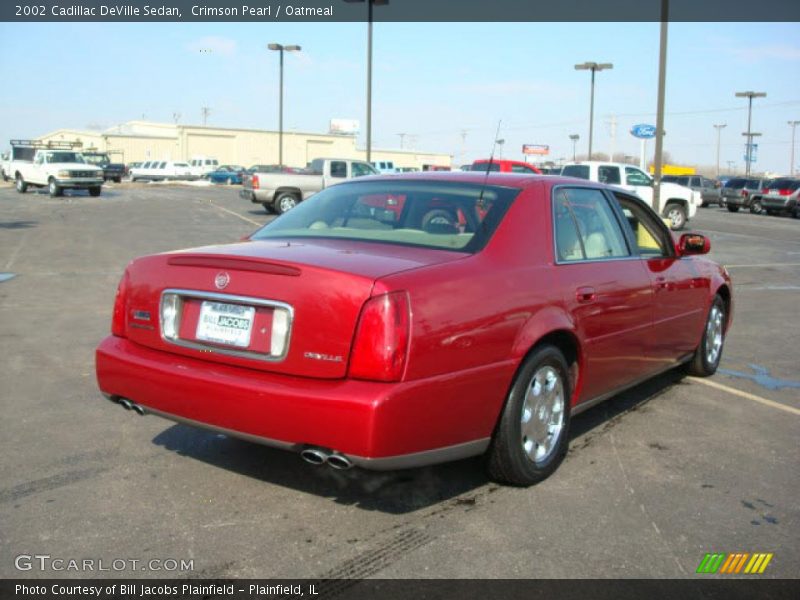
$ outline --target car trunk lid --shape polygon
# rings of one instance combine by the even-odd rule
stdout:
[[[333,240],[329,241],[258,241],[157,255],[137,260],[128,267],[129,283],[125,307],[127,338],[143,345],[196,358],[285,374],[324,378],[340,378],[346,375],[350,349],[361,308],[372,292],[375,281],[384,276],[411,269],[466,257],[465,253]]]

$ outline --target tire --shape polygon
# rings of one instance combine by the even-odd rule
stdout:
[[[772,209],[766,209],[766,214],[770,216],[775,216],[777,213],[777,211]]]
[[[726,318],[726,311],[725,304],[720,296],[716,295],[710,307],[703,333],[702,339],[690,361],[686,366],[686,370],[689,374],[700,377],[712,376],[718,368],[723,350]]]
[[[113,179],[113,181],[116,183],[120,183],[122,182],[122,178],[120,177],[118,177]]]
[[[26,193],[28,185],[24,180],[21,175],[17,174],[15,181],[15,188],[18,193]]]
[[[707,208],[709,205],[709,203],[707,202],[701,202],[700,208]]]
[[[491,478],[502,483],[518,486],[528,486],[543,480],[554,472],[567,452],[571,390],[568,365],[561,351],[553,345],[545,345],[536,349],[525,359],[514,380],[498,423],[487,456],[487,469]],[[536,444],[537,434],[542,443]]]
[[[226,181],[226,185],[233,185],[233,178],[228,177]]]
[[[55,179],[51,178],[48,182],[48,192],[51,197],[57,197],[63,195],[63,189],[57,185]]]
[[[670,229],[676,231],[683,229],[685,227],[687,220],[686,209],[680,204],[673,202],[666,204],[663,215],[670,220]]]
[[[288,193],[283,193],[278,195],[274,202],[274,208],[276,213],[280,215],[287,212],[296,206],[299,202],[298,198],[294,194]]]
[[[95,197],[97,197],[101,195],[102,188],[100,187],[92,187],[88,189],[90,196]]]
[[[728,211],[733,213],[738,212],[740,207],[739,206],[729,205],[727,207]]]
[[[4,170],[0,170],[0,172],[2,175],[2,180],[6,183],[9,179],[8,175],[6,174]]]
[[[764,211],[761,205],[761,201],[758,199],[756,199],[751,202],[749,209],[752,214],[760,214]]]

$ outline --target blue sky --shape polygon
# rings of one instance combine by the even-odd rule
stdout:
[[[277,129],[278,55],[265,49],[268,42],[301,44],[303,52],[285,56],[285,128],[325,132],[330,118],[353,118],[365,123],[366,25],[362,23],[201,23],[1,24],[0,37],[4,84],[0,90],[0,148],[12,137],[34,137],[58,128],[108,127],[134,118],[168,122],[177,111],[183,123],[200,124],[202,106],[212,107],[208,125]],[[373,147],[400,148],[400,133],[405,133],[405,147],[452,153],[456,164],[489,154],[499,118],[504,157],[521,159],[521,144],[549,144],[552,158],[572,157],[571,133],[579,133],[578,152],[585,152],[588,135],[589,73],[574,71],[573,64],[586,61],[614,62],[614,70],[597,73],[594,150],[610,151],[609,116],[617,115],[615,150],[638,156],[639,144],[628,132],[634,123],[655,123],[659,23],[378,23],[374,25]],[[722,132],[721,162],[733,161],[741,169],[747,115],[746,100],[733,97],[737,90],[767,91],[768,97],[754,102],[753,130],[762,133],[756,168],[788,173],[791,131],[786,121],[800,119],[800,25],[796,23],[671,23],[669,30],[665,147],[676,163],[712,165],[716,159],[715,123],[728,123]]]

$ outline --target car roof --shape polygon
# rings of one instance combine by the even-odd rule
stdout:
[[[440,181],[458,183],[481,184],[496,186],[516,187],[522,189],[541,183],[551,187],[566,184],[573,185],[577,184],[583,187],[606,188],[610,187],[600,183],[587,180],[556,175],[546,175],[515,173],[503,173],[494,171],[487,173],[483,171],[460,171],[430,171],[398,173],[355,178],[345,181],[336,185],[344,185],[361,181],[376,181],[380,180],[393,181]]]

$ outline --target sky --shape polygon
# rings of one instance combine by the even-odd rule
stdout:
[[[0,23],[0,54],[3,58],[3,84],[0,88],[0,148],[6,149],[9,139],[35,137],[60,128],[101,129],[136,119],[171,123],[176,113],[183,124],[202,124],[201,106],[211,107],[208,126],[278,129],[278,55],[265,47],[270,42],[302,45],[302,51],[285,56],[284,126],[288,131],[327,132],[330,118],[359,119],[363,146],[366,117],[366,24],[360,23],[182,23]],[[522,144],[548,144],[551,159],[572,159],[571,134],[578,134],[577,153],[586,153],[588,141],[590,74],[573,69],[576,62],[613,62],[613,69],[596,74],[594,151],[639,155],[640,142],[628,133],[635,123],[655,123],[658,75],[659,23],[375,23],[373,53],[373,148],[406,149],[452,153],[455,166],[490,155],[499,121],[502,157],[523,160]],[[720,162],[724,172],[729,162],[742,172],[748,103],[734,92],[750,90],[768,93],[753,103],[752,130],[761,134],[754,170],[788,174],[792,131],[787,121],[800,120],[800,23],[671,23],[669,27],[664,146],[675,164],[716,165],[717,131],[712,125],[721,123]],[[616,119],[616,134],[612,142],[610,118]]]

